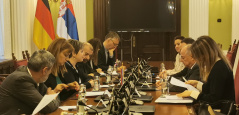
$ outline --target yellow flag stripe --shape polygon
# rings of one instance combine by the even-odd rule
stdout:
[[[39,49],[43,49],[43,48],[47,49],[49,45],[52,41],[52,40],[51,38],[42,26],[38,19],[36,18],[35,17],[34,24],[34,28],[33,32],[34,30],[33,34],[34,32],[33,36],[33,40],[36,45]]]

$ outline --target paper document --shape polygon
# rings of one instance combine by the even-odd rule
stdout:
[[[105,94],[104,93],[104,91],[98,91],[96,92],[86,92],[86,96],[97,96]]]
[[[47,105],[54,99],[58,96],[59,93],[55,93],[57,94],[48,95],[44,95],[44,96],[40,102],[34,110],[32,114],[35,115],[37,113]]]
[[[59,108],[63,110],[68,111],[70,109],[76,109],[76,106],[60,106]],[[90,106],[88,107],[85,107],[85,109],[90,109],[89,107],[91,107],[92,107],[92,105],[88,105],[86,106]]]
[[[156,102],[154,103],[192,103],[193,101],[193,99],[191,98],[182,98],[175,96],[177,95],[173,95],[165,98],[160,97],[154,101]],[[176,99],[177,98],[179,99]]]
[[[115,84],[111,84],[113,85],[100,85],[101,88],[106,88],[115,86]]]
[[[196,91],[200,91],[191,85],[187,84],[186,84],[183,82],[173,77],[172,76],[170,83],[176,86],[183,87],[187,88],[189,91],[195,90]]]
[[[179,97],[175,95],[167,95],[169,96],[165,96],[167,100],[183,100],[183,98],[181,97]]]

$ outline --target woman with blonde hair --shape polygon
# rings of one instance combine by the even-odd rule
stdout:
[[[68,43],[66,39],[62,38],[58,38],[53,41],[52,42],[49,46],[47,50],[48,51],[54,55],[56,59],[56,61],[53,65],[51,75],[50,73],[49,77],[45,83],[45,84],[47,87],[51,87],[53,90],[57,85],[58,84],[66,84],[64,77],[68,77],[63,74],[68,71],[67,70],[65,66],[65,63],[68,59],[69,61],[69,56],[72,52],[74,48],[73,48],[71,44]],[[64,100],[66,99],[74,93],[76,92],[73,90],[68,91],[68,90],[64,89],[60,94],[60,100]],[[79,90],[79,85],[76,81],[68,84],[67,85],[68,87],[66,88],[72,89]]]
[[[193,57],[196,61],[198,65],[199,65],[202,82],[194,80],[190,80],[185,83],[190,84],[198,89],[199,89],[200,92],[196,91],[185,91],[180,94],[176,94],[180,97],[188,97],[190,96],[194,98],[194,99],[201,100],[209,102],[215,102],[221,100],[235,100],[234,82],[232,69],[228,61],[214,40],[208,36],[201,36],[192,44],[191,49],[192,55]]]

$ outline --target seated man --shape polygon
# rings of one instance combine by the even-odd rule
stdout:
[[[98,53],[98,67],[102,69],[103,71],[107,71],[109,66],[109,65],[114,66],[116,60],[115,59],[115,53],[114,51],[117,47],[119,43],[120,39],[119,35],[117,33],[113,32],[109,32],[105,37],[105,41],[103,43],[103,48],[102,46]]]
[[[54,94],[62,90],[62,89],[67,87],[68,86],[64,84],[60,84],[53,90],[50,88],[47,89],[43,82],[45,82],[48,78],[48,77],[51,72],[52,67],[55,61],[55,58],[50,52],[42,50],[38,50],[40,51],[35,51],[28,62],[28,66],[22,66],[20,67],[6,78],[3,82],[0,87],[0,114],[16,115],[19,114],[32,114],[33,111],[41,100],[45,94]],[[57,109],[60,103],[59,99],[54,99],[54,100],[44,107],[44,108],[39,112],[44,114],[53,112]]]
[[[187,80],[200,80],[199,68],[197,64],[196,65],[196,61],[192,58],[192,55],[190,49],[191,45],[185,45],[187,46],[183,47],[180,53],[181,55],[181,59],[180,61],[184,64],[186,68],[185,68],[181,71],[175,74],[171,75],[172,76],[181,80],[184,81],[184,79]],[[186,89],[175,86],[170,86],[170,91],[175,91],[180,92],[185,90]],[[160,81],[156,83],[157,88],[158,87],[161,86],[161,85]],[[168,75],[164,74],[163,78],[168,77],[166,76]]]
[[[87,62],[89,62],[90,58],[93,53],[93,49],[92,45],[87,42],[86,41],[83,45],[83,50],[85,53],[85,57],[84,55],[85,59],[84,57],[83,62],[78,62],[77,64],[78,70],[87,76],[94,77],[94,71]]]

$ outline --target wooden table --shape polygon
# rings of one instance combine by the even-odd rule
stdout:
[[[158,104],[154,102],[161,94],[161,91],[147,91],[147,95],[151,95],[153,96],[153,100],[149,103],[146,103],[145,101],[144,105],[154,105],[155,107],[155,115],[195,115],[194,110],[191,105],[190,103],[189,105],[183,104]],[[77,101],[78,100],[75,100],[69,99],[61,103],[61,106],[72,106],[76,105]],[[94,102],[95,97],[87,97],[88,101],[87,100],[87,105],[96,105],[97,103],[98,102]],[[64,111],[59,108],[54,112],[49,115],[59,115]],[[101,88],[101,90],[105,90],[107,88]],[[71,113],[76,113],[76,111],[72,111]],[[88,89],[88,91],[91,91],[93,89]],[[172,92],[171,94],[177,94]],[[67,112],[69,112],[68,110]]]

